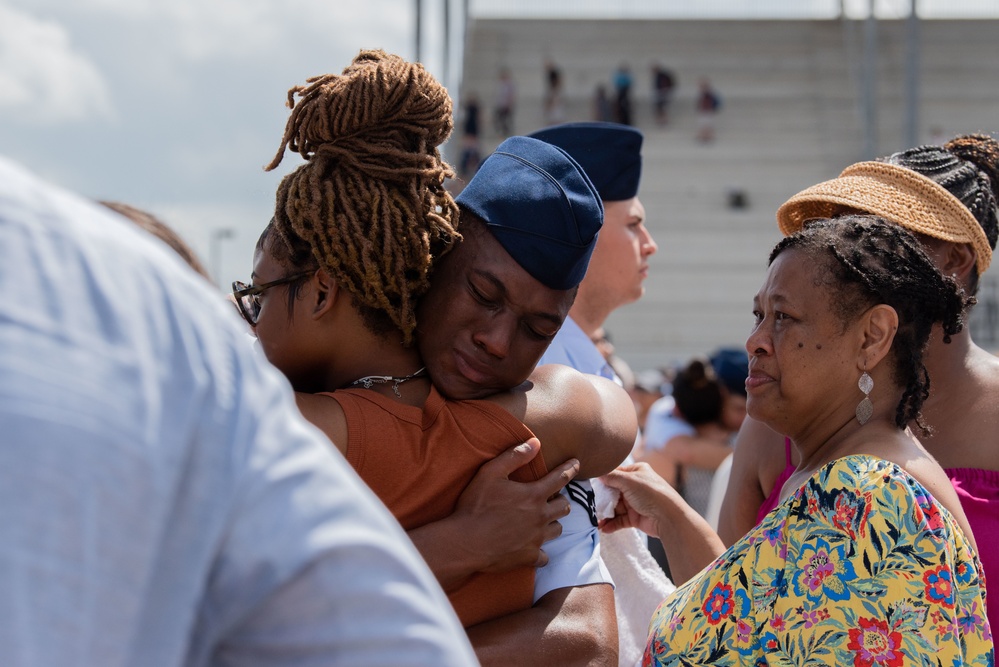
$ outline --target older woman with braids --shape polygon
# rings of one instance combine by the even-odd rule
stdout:
[[[755,326],[745,345],[749,355],[748,414],[791,439],[801,464],[785,485],[788,495],[757,525],[665,601],[654,616],[645,665],[717,664],[994,665],[992,641],[985,610],[983,574],[960,502],[943,469],[906,430],[911,423],[922,433],[931,432],[920,411],[931,386],[922,353],[935,325],[946,340],[960,332],[967,298],[951,277],[941,275],[912,233],[873,216],[853,216],[813,222],[780,242],[772,251],[766,279],[754,300]],[[623,492],[618,514],[605,528],[635,525],[657,536],[673,535],[677,528],[687,531],[687,542],[665,541],[667,553],[691,549],[690,526],[701,526],[703,550],[721,552],[718,541],[676,498],[675,491],[640,465],[607,475],[607,483]]]
[[[999,195],[999,143],[987,135],[962,135],[941,146],[924,146],[893,154],[878,161],[859,163],[845,169],[839,177],[799,192],[780,207],[777,217],[781,231],[786,234],[799,230],[810,219],[858,212],[876,214],[913,232],[941,272],[954,278],[971,296],[977,292],[981,276],[989,266],[999,233],[996,202]],[[944,468],[960,498],[980,548],[980,556],[994,600],[999,596],[999,359],[976,345],[967,328],[951,336],[948,344],[937,325],[925,352],[925,364],[933,384],[922,411],[934,434],[920,440]],[[750,418],[739,433],[730,481],[718,529],[725,544],[731,544],[753,526],[792,489],[784,483],[799,463],[785,438]],[[988,605],[991,625],[999,625],[999,601]]]
[[[284,372],[296,390],[303,415],[323,430],[412,535],[454,513],[461,493],[482,465],[517,444],[540,437],[542,454],[512,475],[519,480],[541,479],[550,468],[556,474],[545,498],[556,492],[574,472],[589,476],[609,471],[627,455],[637,428],[627,394],[613,383],[561,367],[533,374],[531,384],[478,401],[445,400],[428,379],[414,342],[416,303],[426,289],[434,262],[460,241],[457,206],[443,186],[452,173],[436,148],[452,131],[451,104],[445,89],[420,66],[379,51],[361,52],[341,74],[318,77],[288,93],[292,111],[281,148],[269,168],[279,165],[286,147],[301,154],[307,162],[281,180],[274,218],[261,235],[254,260],[253,287],[234,285],[234,292],[268,359]],[[562,151],[536,140],[520,138],[500,146],[511,153],[509,179],[524,181],[533,198],[511,203],[504,209],[518,214],[511,224],[538,224],[524,209],[551,214],[592,242],[603,213],[595,190],[580,168]],[[434,557],[418,542],[466,627],[499,620],[532,608],[535,596],[533,567],[476,570],[457,581],[443,579]],[[567,313],[574,289],[532,295],[547,313]],[[553,336],[559,322],[545,316],[532,324],[540,338]],[[451,532],[451,554],[468,548],[472,535]],[[571,261],[583,261],[584,242]],[[616,634],[603,643],[616,649]]]

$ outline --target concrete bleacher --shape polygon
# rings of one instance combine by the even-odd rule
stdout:
[[[593,96],[599,82],[612,92],[611,77],[618,65],[628,63],[633,77],[634,124],[646,133],[641,197],[648,213],[648,225],[661,249],[652,259],[645,298],[614,313],[607,325],[619,354],[637,370],[665,365],[723,346],[742,346],[752,322],[751,301],[764,276],[768,251],[779,237],[774,218],[776,207],[798,190],[836,175],[844,166],[865,158],[858,69],[862,60],[863,24],[850,21],[545,20],[472,19],[466,37],[460,98],[474,92],[482,104],[483,149],[488,153],[502,138],[492,132],[491,108],[499,68],[509,67],[518,90],[514,132],[525,134],[543,126],[544,64],[549,57],[562,68],[567,120],[592,120]],[[920,141],[967,132],[999,130],[999,58],[995,58],[994,36],[999,20],[927,21],[921,22]],[[903,148],[905,22],[880,21],[879,39],[877,156]],[[699,77],[708,77],[724,99],[715,142],[706,145],[695,141],[694,101]],[[650,66],[657,60],[675,71],[678,82],[667,127],[657,127],[652,112]],[[728,193],[734,187],[748,194],[746,209],[730,209]],[[999,347],[999,331],[985,326],[983,343]],[[989,275],[982,296],[999,291]]]

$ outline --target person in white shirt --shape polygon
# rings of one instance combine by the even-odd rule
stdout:
[[[0,665],[162,666],[475,665],[476,659],[442,591],[396,522],[316,430],[299,415],[288,382],[249,345],[233,307],[158,240],[100,206],[43,183],[14,164],[0,159],[0,287],[5,295],[0,328],[0,578]]]

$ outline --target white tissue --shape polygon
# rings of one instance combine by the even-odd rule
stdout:
[[[620,498],[620,491],[607,486],[598,479],[595,478],[590,480],[595,496],[595,507],[598,520],[612,518],[615,514],[615,509]]]

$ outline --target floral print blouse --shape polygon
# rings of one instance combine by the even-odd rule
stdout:
[[[863,667],[994,665],[991,631],[986,618],[984,576],[975,553],[951,515],[913,477],[892,462],[857,454],[828,463],[722,556],[665,600],[653,617],[643,665],[837,665]]]

